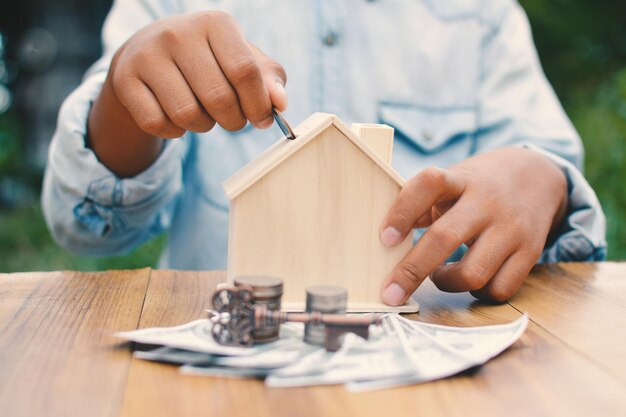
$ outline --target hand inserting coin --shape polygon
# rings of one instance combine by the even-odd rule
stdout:
[[[350,316],[337,313],[345,313],[347,302],[347,291],[341,287],[331,286],[315,286],[307,289],[307,305],[305,313],[289,313],[280,310],[280,302],[282,295],[282,281],[274,277],[258,276],[236,277],[234,287],[217,289],[212,298],[213,309],[211,319],[213,323],[212,336],[217,343],[230,346],[251,346],[256,343],[267,343],[278,339],[280,323],[295,322],[305,323],[305,332],[304,341],[310,344],[323,345],[328,352],[340,350],[342,337],[345,333],[353,333],[366,339],[369,337],[369,325],[381,325],[382,316]]]

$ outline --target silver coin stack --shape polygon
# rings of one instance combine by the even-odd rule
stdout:
[[[240,286],[244,285],[252,288],[252,301],[255,306],[264,306],[271,311],[279,311],[281,307],[281,299],[283,292],[283,283],[281,279],[277,277],[267,276],[239,276],[234,279],[235,286]],[[279,336],[279,325],[266,326],[253,330],[253,336],[255,343],[266,343],[278,340]]]
[[[325,314],[346,314],[348,292],[345,288],[337,286],[325,285],[320,285],[306,288],[306,312],[311,312],[316,311]],[[324,346],[325,336],[325,325],[305,324],[304,342],[320,346]]]

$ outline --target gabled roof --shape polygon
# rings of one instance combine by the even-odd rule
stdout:
[[[323,131],[330,126],[334,126],[364,154],[376,164],[401,187],[404,185],[405,181],[391,166],[377,155],[346,125],[337,117],[332,114],[318,112],[312,115],[294,129],[296,140],[290,140],[283,137],[268,148],[253,160],[223,182],[223,188],[231,201],[243,192],[308,143],[313,140]]]

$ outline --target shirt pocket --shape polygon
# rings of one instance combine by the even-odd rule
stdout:
[[[455,153],[463,152],[463,157],[469,156],[472,152],[478,124],[476,108],[469,106],[434,106],[411,103],[380,102],[378,108],[378,115],[380,122],[395,128],[395,138],[406,142],[422,154],[431,155],[451,150]]]

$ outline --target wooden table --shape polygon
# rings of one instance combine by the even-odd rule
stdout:
[[[179,324],[204,316],[213,288],[226,277],[223,272],[180,272],[149,269],[92,273],[67,272],[0,274],[0,416],[152,416],[402,416],[415,415],[440,416],[518,416],[626,416],[626,263],[602,263],[598,264],[558,264],[536,267],[518,294],[507,304],[495,306],[481,304],[467,294],[441,294],[428,281],[416,294],[422,311],[414,317],[427,322],[466,326],[509,322],[528,311],[531,321],[525,334],[512,348],[479,369],[437,382],[356,395],[339,386],[283,389],[267,389],[261,381],[197,377],[178,374],[176,367],[133,359],[131,346],[112,337],[114,331]]]

